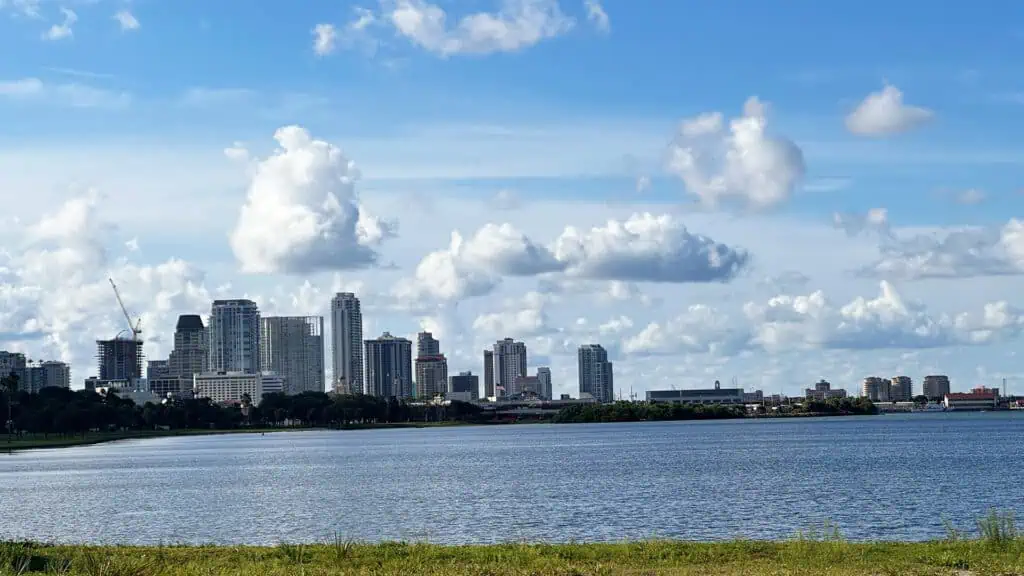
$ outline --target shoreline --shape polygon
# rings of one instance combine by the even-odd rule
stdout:
[[[82,546],[0,542],[0,575],[9,569],[15,574],[56,573],[72,576],[102,574],[144,574],[148,576],[181,576],[195,574],[292,576],[299,573],[324,575],[369,574],[392,576],[413,574],[476,575],[638,575],[723,575],[831,574],[843,576],[874,576],[879,574],[985,576],[991,574],[1020,574],[1024,568],[1024,538],[909,542],[882,542],[850,543],[834,537],[805,536],[789,541],[753,541],[741,540],[706,543],[655,540],[604,544],[508,544],[447,546],[424,543],[398,543],[360,544],[338,538],[327,544],[282,544],[275,546]]]

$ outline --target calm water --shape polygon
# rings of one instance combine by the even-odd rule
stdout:
[[[830,519],[850,539],[922,539],[944,536],[943,517],[966,529],[991,506],[1024,514],[1024,413],[908,415],[810,420],[528,426],[300,433],[172,438],[0,456],[0,538],[68,542],[173,543],[177,542],[274,544],[283,541],[321,541],[337,535],[358,540],[423,540],[450,543],[509,541],[623,540],[654,537],[705,540],[735,537],[789,538],[798,530]]]

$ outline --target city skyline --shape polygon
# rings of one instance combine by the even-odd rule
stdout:
[[[0,347],[70,364],[75,377],[91,373],[96,344],[128,328],[107,284],[114,278],[133,320],[141,317],[147,358],[167,359],[177,315],[206,312],[212,299],[249,298],[268,316],[331,316],[328,303],[338,291],[360,294],[364,337],[390,332],[412,340],[424,329],[443,341],[450,374],[480,366],[480,351],[506,336],[526,343],[534,366],[550,366],[556,391],[573,393],[578,345],[600,342],[614,363],[616,380],[637,390],[706,386],[715,379],[793,395],[822,376],[851,389],[867,374],[948,374],[957,387],[1024,380],[1020,351],[1024,326],[1018,287],[1024,268],[1024,197],[1019,180],[1021,89],[1006,62],[1021,41],[1012,18],[956,8],[933,19],[918,18],[909,8],[871,1],[860,11],[888,10],[888,19],[848,18],[820,5],[751,6],[740,24],[730,6],[541,0],[535,13],[503,0],[414,1],[398,20],[385,3],[369,2],[361,19],[350,2],[277,3],[258,15],[236,10],[238,3],[185,3],[170,12],[157,3],[120,4],[72,1],[76,19],[65,26],[59,2],[4,2],[0,10],[0,51],[19,55],[0,74],[0,194],[7,209],[0,218]],[[228,29],[264,43],[239,51]],[[138,25],[123,30],[112,16],[124,8]],[[955,27],[966,48],[943,43]],[[182,35],[191,39],[180,51],[165,48]],[[682,35],[672,22],[701,22]]]

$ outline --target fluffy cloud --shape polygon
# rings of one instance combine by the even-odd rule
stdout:
[[[874,208],[863,214],[857,213],[833,213],[833,225],[837,228],[844,230],[849,236],[855,236],[866,231],[888,233],[889,229],[888,212],[885,208]]]
[[[550,324],[550,320],[546,312],[546,306],[551,301],[548,295],[536,292],[529,292],[522,299],[506,302],[502,311],[478,315],[472,326],[480,340],[487,342],[513,335],[517,338],[541,336],[556,331]]]
[[[894,86],[886,84],[881,91],[870,93],[845,119],[847,129],[852,133],[863,136],[882,136],[902,133],[918,127],[933,119],[933,112],[925,108],[904,104],[902,92]]]
[[[136,17],[128,10],[119,10],[113,17],[118,23],[122,31],[132,31],[140,29],[140,24]]]
[[[297,274],[364,267],[376,263],[378,256],[373,246],[393,233],[390,226],[369,215],[359,206],[355,186],[359,175],[352,162],[345,157],[340,149],[327,142],[313,139],[304,128],[289,125],[278,130],[274,136],[280,147],[269,157],[256,162],[248,191],[247,199],[230,239],[231,246],[244,272],[254,273],[290,273]]]
[[[548,247],[540,245],[509,224],[486,224],[466,241],[455,231],[448,249],[431,253],[419,263],[414,280],[407,281],[397,290],[401,299],[428,297],[451,299],[483,295],[498,285],[502,277],[513,276],[523,277],[546,276],[563,273],[569,278],[597,280],[687,283],[729,282],[748,264],[749,257],[744,250],[727,246],[704,236],[690,233],[682,223],[668,215],[656,216],[646,213],[634,215],[625,221],[609,220],[605,226],[582,231],[570,226]],[[560,292],[559,280],[553,279],[548,282],[547,292]],[[625,284],[616,284],[621,292]]]
[[[108,245],[124,244],[111,242],[118,231],[101,218],[102,195],[93,192],[71,199],[52,212],[16,231],[23,241],[12,253],[0,253],[0,326],[0,349],[24,350],[34,359],[57,359],[73,364],[75,384],[95,371],[92,362],[96,338],[111,338],[127,326],[108,281],[109,276],[117,282],[129,312],[141,317],[147,353],[151,358],[169,350],[168,341],[178,314],[202,312],[209,308],[210,297],[203,285],[204,274],[182,260],[172,259],[154,265],[140,266],[110,252]]]
[[[556,258],[567,265],[569,273],[576,276],[597,279],[683,283],[726,282],[734,278],[748,263],[749,257],[746,251],[716,242],[708,237],[690,233],[681,222],[669,215],[655,216],[649,213],[635,214],[625,221],[610,220],[605,226],[583,231],[568,227],[555,242],[554,252]]]
[[[959,204],[968,205],[978,205],[986,200],[986,194],[981,190],[975,188],[971,188],[960,192],[955,195],[955,199]]]
[[[61,8],[61,12],[63,19],[62,23],[52,25],[42,36],[43,39],[52,41],[71,38],[73,35],[73,26],[78,20],[77,14],[73,11],[67,8]]]
[[[916,349],[991,343],[1017,337],[1024,326],[1024,315],[1005,302],[987,303],[979,313],[967,312],[953,316],[929,311],[922,304],[905,300],[890,282],[882,281],[876,298],[858,297],[845,304],[835,305],[819,290],[807,295],[778,295],[765,302],[748,302],[743,307],[741,315],[731,315],[716,308],[700,304],[690,305],[683,314],[664,322],[653,322],[623,342],[624,353],[640,355],[692,353],[731,356],[747,349],[761,349],[772,354],[797,350],[839,350]]]
[[[795,144],[787,139],[770,135],[767,131],[766,106],[753,96],[745,103],[743,116],[732,120],[726,131],[722,114],[717,112],[705,114],[683,121],[676,139],[670,147],[668,169],[682,179],[688,191],[696,196],[702,204],[713,208],[725,203],[735,203],[743,207],[757,209],[772,207],[787,201],[805,173],[803,153]]]

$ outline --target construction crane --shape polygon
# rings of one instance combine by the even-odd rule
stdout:
[[[131,317],[124,304],[118,289],[112,278],[108,278],[113,290],[118,303],[127,321],[129,329],[132,335],[132,340],[135,342],[140,342],[141,327],[142,317],[138,318],[133,326]]]

